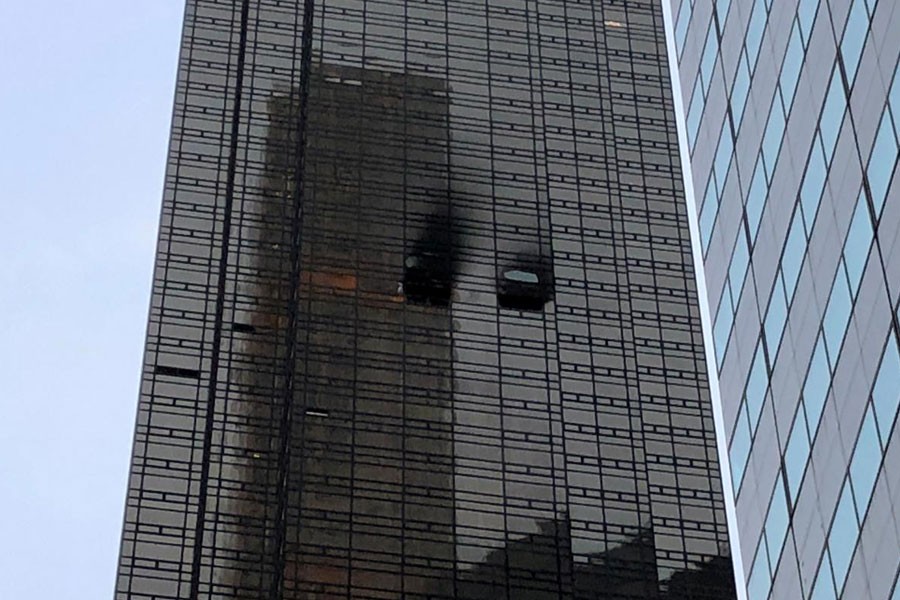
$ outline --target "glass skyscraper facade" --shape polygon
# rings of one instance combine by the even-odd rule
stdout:
[[[529,0],[188,0],[186,12],[116,598],[155,600],[211,598],[334,599],[730,599],[735,593],[668,70],[661,5],[657,1]]]
[[[742,559],[749,599],[900,599],[896,580],[900,558],[900,440],[895,425],[900,393],[900,354],[898,350],[898,299],[900,295],[900,185],[896,180],[900,115],[900,83],[896,76],[900,51],[900,5],[890,0],[670,0],[679,69],[720,390],[728,443]]]

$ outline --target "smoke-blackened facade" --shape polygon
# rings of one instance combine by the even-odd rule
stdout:
[[[119,578],[116,598],[731,598],[734,591],[668,78],[661,11],[655,2],[510,1],[497,3],[351,0],[210,2],[188,1]]]

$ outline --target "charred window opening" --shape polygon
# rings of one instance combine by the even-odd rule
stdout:
[[[545,304],[551,299],[553,294],[552,271],[547,261],[535,256],[523,255],[518,257],[513,263],[499,269],[497,277],[497,295],[498,303],[501,308],[524,311],[542,311]]]
[[[407,302],[415,304],[447,307],[450,302],[454,275],[453,260],[452,225],[450,215],[431,215],[420,237],[404,260],[402,290]]]

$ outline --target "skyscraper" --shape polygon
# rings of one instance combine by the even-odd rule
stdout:
[[[661,7],[655,2],[361,0],[189,0],[187,6],[116,598],[545,598],[726,599],[735,596],[668,74]]]
[[[671,1],[692,168],[725,426],[727,431],[742,560],[750,598],[869,598],[879,600],[900,598],[896,581],[900,557],[900,438],[894,427],[900,395],[900,361],[897,314],[900,291],[900,187],[895,178],[900,126],[900,84],[896,76],[900,51],[900,7],[887,0],[764,0],[700,2]]]

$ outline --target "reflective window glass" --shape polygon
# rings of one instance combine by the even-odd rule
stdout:
[[[836,587],[840,589],[846,576],[855,547],[858,533],[858,526],[850,486],[845,482],[835,514],[828,540],[828,544]]]
[[[705,104],[702,91],[700,78],[698,77],[695,83],[691,102],[686,121],[687,134],[689,145],[692,148],[696,140]]]
[[[809,600],[835,600],[836,596],[831,573],[831,565],[828,552],[826,549],[813,590]]]
[[[699,220],[700,233],[703,252],[705,253],[708,247],[715,222],[716,215],[718,210],[718,201],[714,184],[714,177],[711,176],[708,183],[704,201]]]
[[[751,435],[746,405],[742,405],[740,409],[739,416],[732,436],[729,454],[734,495],[736,496],[740,487],[750,451],[751,443]]]
[[[683,49],[692,13],[692,6],[690,0],[684,0],[679,14],[675,32],[676,47],[679,55],[680,55]]]
[[[846,99],[839,70],[834,69],[820,119],[820,131],[826,162],[830,162],[841,127],[846,106]]]
[[[882,455],[873,411],[871,405],[867,409],[859,434],[850,465],[850,475],[854,493],[859,521],[862,522],[873,490],[880,466]]]
[[[716,10],[719,22],[723,30],[729,9],[731,4],[731,0],[716,0]]]
[[[718,366],[721,367],[733,323],[733,317],[732,302],[729,287],[725,286],[718,308],[713,334],[714,334],[714,346]]]
[[[748,414],[751,430],[755,431],[760,416],[768,385],[768,376],[763,346],[760,340],[757,346],[756,354],[749,373],[745,392],[745,396],[747,404]]]
[[[719,138],[717,149],[714,161],[714,172],[716,180],[717,192],[721,196],[731,162],[734,146],[728,119],[726,118],[723,123]]]
[[[798,409],[785,451],[784,458],[786,476],[791,499],[795,503],[809,455],[810,449],[805,413],[802,404]]]
[[[811,231],[814,223],[824,188],[827,175],[827,166],[820,145],[818,136],[816,136],[811,147],[806,171],[800,192],[800,199],[807,231]]]
[[[831,375],[824,344],[823,337],[820,335],[812,358],[803,389],[803,399],[809,427],[810,439],[814,438],[830,385]]]
[[[781,472],[777,475],[774,493],[770,502],[765,524],[765,533],[769,555],[769,563],[774,569],[777,564],[788,528],[789,516],[786,497]]]
[[[754,70],[759,53],[768,17],[766,6],[762,0],[756,0],[750,19],[745,37],[745,42],[751,70]]]
[[[735,79],[733,84],[730,102],[736,130],[740,125],[748,96],[750,81],[750,72],[747,63],[746,54],[742,53],[741,57],[738,62]]]
[[[800,34],[799,26],[796,21],[794,25],[784,59],[780,79],[780,83],[785,111],[789,110],[794,97],[805,55],[805,49]]]
[[[774,98],[770,110],[770,117],[765,132],[762,147],[762,151],[767,171],[768,178],[771,180],[774,172],[775,166],[782,143],[785,126],[785,118],[781,106]]]
[[[819,6],[820,0],[800,0],[797,10],[797,16],[805,43],[808,43]]]
[[[857,201],[857,205],[844,246],[844,257],[851,288],[855,295],[866,264],[873,235],[873,231],[866,202],[865,192],[861,191]]]
[[[758,159],[749,190],[745,207],[747,214],[748,223],[751,241],[755,241],[767,197],[768,189],[762,161]]]
[[[800,211],[796,211],[787,237],[781,262],[786,295],[788,299],[792,298],[801,269],[806,250],[807,242]]]
[[[823,329],[827,348],[832,361],[836,361],[842,343],[845,335],[852,309],[852,298],[846,277],[842,260],[833,284],[833,286],[823,320]]]
[[[876,379],[872,394],[875,412],[882,439],[887,440],[889,436],[900,402],[900,352],[892,334],[888,341]]]
[[[700,72],[703,83],[703,89],[708,91],[718,52],[718,41],[715,27],[710,26],[700,63]]]
[[[852,87],[869,28],[869,18],[864,0],[855,0],[852,5],[844,31],[840,49],[848,81]]]
[[[756,556],[752,565],[750,577],[748,581],[748,600],[766,600],[769,593],[771,582],[771,576],[768,563],[765,537],[761,537]]]
[[[729,279],[733,304],[736,309],[739,303],[749,263],[749,250],[743,231],[739,231],[736,242],[731,255],[731,260],[728,277]]]
[[[888,111],[885,111],[879,126],[878,132],[869,161],[867,168],[867,174],[872,194],[872,198],[876,213],[880,216],[892,175],[897,157],[897,145]]]
[[[766,339],[770,354],[773,357],[777,355],[777,350],[780,344],[787,316],[787,304],[783,287],[784,285],[782,272],[779,270],[771,296],[765,319],[764,327]]]

